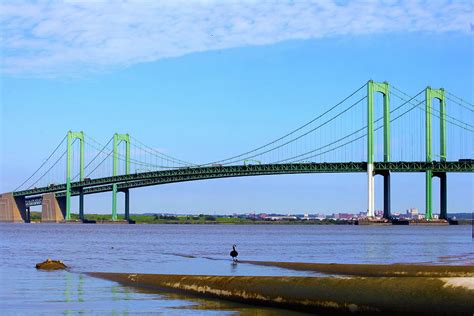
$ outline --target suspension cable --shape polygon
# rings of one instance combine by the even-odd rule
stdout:
[[[337,140],[318,148],[299,155],[282,160],[276,162],[274,163],[279,163],[287,161],[301,157],[322,149],[332,145],[350,137],[354,135],[367,128],[367,125]],[[423,92],[423,90],[418,93],[418,94],[414,96],[409,100],[400,105],[394,109],[389,112],[393,113],[405,105],[410,102]],[[376,120],[375,119],[374,124],[378,122],[383,119],[383,115]],[[302,160],[306,159],[311,158],[313,157],[306,157]],[[381,128],[379,127],[374,130],[375,131],[379,129]],[[360,138],[358,138],[353,141],[359,140],[358,139]],[[411,110],[415,107],[413,107],[409,110]],[[364,134],[362,137],[366,135],[368,134]],[[403,115],[407,113],[406,111]]]
[[[364,134],[356,138],[338,146],[321,153],[307,157],[305,157],[301,159],[296,161],[296,162],[300,162],[307,159],[316,157],[329,152],[333,151],[342,147],[348,144],[353,143],[358,140],[367,136],[367,133],[364,133]],[[413,110],[417,106],[413,106],[413,107],[409,109],[403,113],[394,118],[390,120],[390,122],[394,122],[395,121],[409,112]],[[380,126],[374,129],[374,132],[377,131],[383,127],[383,125]],[[420,105],[423,101],[419,103]],[[363,129],[367,127],[366,125]]]
[[[67,134],[66,134],[57,146],[44,162],[36,169],[37,170],[13,191],[15,191],[19,189],[21,187],[27,182],[43,167],[55,153],[60,147],[67,137]]]
[[[363,85],[348,96],[338,103],[330,108],[320,115],[311,120],[305,124],[294,130],[272,141],[261,146],[241,154],[237,155],[224,159],[205,164],[203,165],[219,164],[231,160],[242,157],[274,144],[283,139],[294,134],[327,114],[349,99],[357,93],[366,86],[366,83]],[[243,160],[240,159],[236,161]],[[229,164],[228,162],[224,164]],[[255,155],[254,157],[259,155]]]
[[[92,160],[91,159],[85,167],[84,165],[84,170],[86,170],[99,156],[110,143],[113,139],[114,138],[110,138],[108,142],[98,152]],[[80,174],[80,170],[76,175],[72,180],[75,180]],[[96,149],[98,149],[93,146],[94,145],[87,143],[92,146]],[[87,137],[89,137],[88,135]]]
[[[132,158],[129,159],[130,163],[141,165],[141,166],[152,167],[159,169],[159,168],[166,169],[171,169],[175,167],[164,166],[162,165],[157,165],[151,164],[144,162],[142,162],[136,159]],[[117,156],[120,161],[126,161],[126,156],[120,153],[117,153]],[[103,147],[103,145],[97,141],[92,138],[92,137],[89,136],[87,137],[94,141],[98,145]],[[101,149],[90,143],[87,143],[96,149],[97,150],[101,150]]]
[[[134,137],[131,136],[131,137],[134,141],[148,149],[157,154],[165,157],[170,159],[171,160],[166,159],[169,161],[179,163],[186,165],[196,165],[196,164],[182,160],[172,156],[168,155],[157,150],[145,144]]]
[[[461,124],[467,125],[468,126],[472,128],[474,128],[474,125],[472,125],[463,121],[460,120],[446,113],[445,112],[446,117],[456,121]],[[406,93],[397,88],[393,86],[394,89],[408,97],[410,96],[406,94]],[[432,107],[432,110],[440,114],[441,116],[441,111],[437,109],[434,107]],[[404,98],[400,96],[393,92],[391,93],[396,96],[402,100],[406,100]],[[446,119],[446,121],[452,124],[457,125],[456,124],[452,122]],[[440,118],[441,117],[433,113],[436,117]],[[459,126],[460,127],[462,126],[456,125]],[[420,100],[415,100],[418,101]]]
[[[474,105],[466,101],[461,98],[460,98],[453,94],[448,91],[445,91],[446,93],[447,94],[453,98],[455,98],[453,99],[452,99],[448,97],[447,98],[455,102],[459,105],[462,106],[471,111],[474,111]],[[459,100],[457,102],[454,99],[455,99]],[[457,103],[459,102],[461,102],[462,103]]]
[[[55,167],[58,162],[67,154],[67,148],[63,153],[55,162],[47,171],[42,174],[38,180],[31,185],[28,189],[31,188],[41,180],[42,180],[45,175],[54,167]],[[72,142],[71,146],[75,143],[77,139],[74,139],[73,144]]]
[[[276,147],[274,147],[263,152],[260,152],[251,156],[246,156],[245,159],[248,159],[256,157],[262,155],[280,148],[289,144],[311,133],[332,121],[346,112],[351,109],[365,99],[366,99],[366,96],[362,97],[362,98],[355,102],[347,108],[331,118],[312,129],[302,134],[297,137],[286,142]],[[230,162],[224,163],[227,165],[237,162],[241,161],[243,159],[238,159],[240,160],[235,160]]]
[[[468,131],[473,132],[474,132],[474,127],[474,126],[459,120],[453,117],[446,115],[447,119],[446,117],[445,121],[451,124],[461,128]],[[421,111],[426,113],[426,109],[422,107],[419,106],[420,104],[426,102],[423,100],[419,102],[417,106]],[[438,116],[435,112],[440,113],[442,113],[434,108],[431,109],[435,111],[433,112],[432,111],[432,115],[436,117],[441,119],[440,114]],[[404,100],[404,99],[395,93],[391,93],[402,100]],[[464,126],[459,125],[458,123],[462,124],[466,125],[469,127],[473,128],[473,129],[467,128]],[[459,123],[454,122],[449,119],[451,119],[456,121]]]

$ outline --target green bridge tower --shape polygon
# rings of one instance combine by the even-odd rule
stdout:
[[[390,162],[390,111],[389,84],[386,82],[380,83],[369,80],[367,84],[367,136],[367,165],[368,187],[368,202],[367,217],[374,217],[375,204],[374,171],[374,94],[378,92],[383,95],[383,113],[384,151],[384,162]],[[384,218],[390,217],[390,171],[379,172],[384,178]]]
[[[71,158],[72,154],[72,144],[77,138],[80,142],[80,165],[79,167],[80,181],[84,180],[84,132],[76,132],[68,131],[67,138],[67,156],[66,179],[66,214],[65,219],[70,221],[71,217],[71,176],[72,162]],[[83,213],[83,195],[81,191],[80,198],[80,214]]]
[[[129,134],[121,134],[115,133],[113,143],[113,176],[118,176],[119,151],[119,145],[121,142],[125,142],[125,174],[129,175],[130,171],[130,138]],[[117,220],[117,184],[115,183],[112,190],[112,220]],[[129,205],[129,191],[125,190],[125,217],[128,221]]]
[[[445,93],[444,89],[434,89],[428,86],[425,90],[425,140],[426,162],[432,162],[432,126],[431,122],[432,116],[432,98],[439,100],[440,108],[439,112],[440,124],[440,161],[446,161],[446,106]],[[439,172],[435,173],[431,170],[427,170],[425,180],[426,178],[425,217],[427,219],[432,219],[432,177],[440,177],[440,219],[447,219],[447,179],[446,172]]]

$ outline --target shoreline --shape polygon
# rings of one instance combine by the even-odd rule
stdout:
[[[228,217],[224,217],[217,215],[208,215],[204,214],[196,215],[148,215],[132,214],[129,219],[135,224],[162,224],[173,225],[177,224],[184,225],[351,225],[358,225],[370,224],[367,226],[392,226],[392,222],[382,221],[368,221],[362,220],[351,219],[345,220],[330,218],[315,220],[291,219],[269,220],[246,218]],[[85,224],[102,223],[106,224],[126,222],[123,214],[118,215],[117,221],[112,221],[111,215],[105,214],[97,214],[91,213],[85,215]],[[419,223],[413,221],[407,226],[414,225],[412,226],[420,225],[435,226],[441,224],[440,226],[448,225],[448,222],[442,223],[436,220]],[[41,223],[41,212],[31,212],[31,223]],[[470,225],[473,223],[471,219],[462,218],[457,220],[457,225]],[[78,214],[72,213],[72,217],[69,223],[81,223]]]
[[[159,221],[153,222],[133,220],[135,225],[176,225],[265,225],[282,225],[319,226],[365,226],[363,227],[371,226],[384,227],[398,226],[390,223],[382,224],[357,225],[357,224],[350,222],[339,222],[335,221],[327,222],[318,222],[288,221],[252,221],[230,222],[206,221]],[[66,222],[42,222],[38,220],[32,220],[30,224],[61,224],[65,223],[72,224],[129,224],[123,220],[114,221],[108,220],[93,220],[89,222],[81,222],[78,220],[73,220]],[[449,224],[440,225],[435,222],[432,223],[429,222],[425,223],[412,223],[408,225],[402,225],[405,226],[426,226],[435,227],[454,226]],[[459,226],[474,225],[468,220],[464,221],[460,220],[455,226]],[[2,223],[8,223],[7,221]]]

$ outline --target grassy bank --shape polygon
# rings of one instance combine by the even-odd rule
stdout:
[[[275,225],[349,225],[353,223],[350,221],[344,221],[331,219],[315,220],[282,220],[276,221],[262,220],[258,220],[247,218],[242,218],[226,217],[201,214],[196,216],[180,216],[158,215],[131,215],[130,217],[138,224],[241,224],[264,225],[270,224]],[[86,219],[93,221],[111,221],[112,219],[111,214],[86,214]],[[31,221],[41,221],[41,212],[31,212]],[[459,225],[467,225],[471,224],[471,220],[459,220]],[[71,216],[72,220],[78,220],[79,218],[78,214],[72,213]],[[118,215],[118,220],[124,220],[124,215]]]
[[[306,224],[315,225],[347,225],[347,222],[326,219],[321,221],[303,221],[299,220],[289,221],[285,220],[279,221],[270,221],[256,220],[244,218],[222,217],[202,214],[195,216],[174,216],[152,215],[131,215],[130,218],[138,224],[258,224],[299,224],[308,225]],[[86,214],[85,216],[87,220],[102,221],[108,221],[112,220],[112,216],[109,214]],[[41,221],[41,212],[31,212],[31,221]],[[72,213],[71,216],[71,220],[78,220],[79,218],[78,214]],[[124,220],[124,215],[118,215],[118,220]]]

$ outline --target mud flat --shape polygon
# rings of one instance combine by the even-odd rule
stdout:
[[[429,226],[446,226],[452,224],[448,221],[446,220],[412,220],[414,221],[410,221],[410,225]],[[453,223],[454,225],[454,222]]]
[[[239,261],[245,263],[266,266],[271,266],[288,269],[303,271],[309,271],[328,274],[344,275],[368,277],[474,277],[474,266],[431,265],[403,264],[392,264],[388,265],[376,264],[337,264],[315,263],[287,262],[257,261]]]
[[[331,313],[338,314],[345,313],[406,315],[415,313],[430,315],[472,315],[474,308],[474,277],[368,277],[277,277],[255,276],[209,276],[187,275],[139,274],[93,272],[88,275],[114,281],[127,286],[137,287],[159,292],[172,292],[177,291],[199,296],[212,297],[256,305],[263,305],[314,313]]]
[[[386,219],[360,219],[355,221],[355,225],[370,225],[383,226],[387,226],[392,225],[392,222]]]

